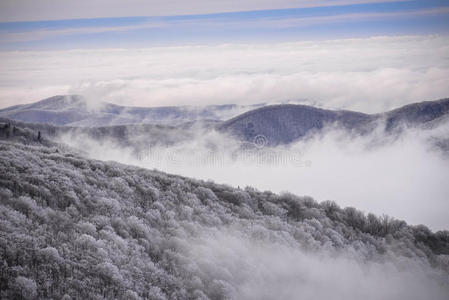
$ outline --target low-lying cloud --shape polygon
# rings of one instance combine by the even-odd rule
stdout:
[[[385,214],[406,221],[411,224],[424,224],[434,229],[449,229],[448,214],[449,206],[448,197],[449,161],[446,154],[434,146],[432,139],[439,138],[447,139],[448,133],[447,124],[430,130],[410,129],[401,135],[388,136],[381,130],[365,136],[352,135],[337,129],[330,129],[324,133],[307,138],[288,147],[265,148],[261,145],[240,142],[215,131],[198,130],[189,138],[167,146],[153,146],[136,152],[131,144],[125,148],[111,141],[100,142],[83,135],[66,135],[60,140],[86,152],[91,157],[104,160],[114,160],[147,168],[156,168],[165,172],[238,186],[252,186],[262,190],[278,192],[288,191],[300,195],[309,195],[320,201],[333,200],[342,206],[350,206],[379,215]],[[143,142],[137,138],[135,144]]]
[[[270,232],[260,225],[255,225],[250,229],[236,228],[219,230],[211,229],[202,229],[203,233],[197,239],[191,240],[188,249],[190,253],[189,258],[199,266],[198,272],[209,278],[215,278],[215,288],[231,299],[257,300],[262,299],[410,299],[444,299],[449,291],[443,282],[445,277],[416,259],[407,259],[392,255],[387,259],[378,256],[367,258],[363,256],[371,252],[367,247],[362,250],[349,247],[339,250],[330,245],[321,247],[314,252],[304,251],[303,246],[284,236]],[[266,235],[266,242],[255,236]]]
[[[365,112],[378,112],[413,102],[443,98],[449,96],[449,64],[445,56],[449,51],[449,39],[445,36],[402,36],[270,44],[239,44],[169,47],[157,47],[142,49],[106,49],[28,52],[0,52],[1,69],[0,74],[0,85],[1,107],[35,101],[58,94],[74,93],[83,95],[92,101],[106,101],[124,105],[145,106],[220,104],[227,103],[241,104],[295,100],[330,108],[359,110]]]

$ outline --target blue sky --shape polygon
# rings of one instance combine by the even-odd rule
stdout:
[[[242,6],[240,9],[251,8],[245,11],[219,12],[230,8],[213,7],[203,10],[184,10],[178,5],[178,9],[173,9],[175,15],[157,16],[124,16],[140,12],[123,11],[124,17],[116,17],[120,12],[120,6],[113,12],[108,12],[115,17],[105,17],[78,19],[66,19],[74,16],[60,7],[50,6],[46,9],[42,8],[47,14],[37,12],[31,16],[37,21],[28,21],[31,17],[25,13],[31,4],[23,0],[18,0],[17,4],[8,8],[7,13],[0,14],[0,50],[57,50],[87,48],[126,48],[156,46],[233,43],[279,42],[305,40],[317,40],[392,35],[449,34],[449,1],[434,0],[420,1],[334,1],[316,1],[320,6],[314,7],[311,1],[287,1],[284,6],[298,4],[300,8],[289,8],[257,10],[258,5]],[[170,10],[150,10],[141,9],[142,13],[169,14]],[[85,7],[71,9],[79,9],[77,16],[91,15]],[[189,14],[196,11],[214,12],[213,13]],[[272,8],[277,6],[272,4],[259,6]],[[16,17],[20,22],[6,22]],[[45,20],[56,16],[62,20]],[[51,0],[36,2],[45,4]]]

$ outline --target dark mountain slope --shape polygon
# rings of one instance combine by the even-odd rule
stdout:
[[[390,132],[405,126],[424,126],[428,123],[434,120],[441,119],[449,113],[449,98],[436,101],[430,101],[408,105],[385,113],[372,115],[349,111],[338,111],[321,109],[302,105],[277,105],[267,106],[244,113],[218,125],[218,129],[222,131],[227,132],[241,139],[253,142],[256,136],[263,136],[269,145],[287,144],[297,140],[307,135],[320,130],[327,126],[338,126],[346,130],[362,133],[368,132],[380,125],[385,127],[385,131]]]
[[[300,138],[314,131],[318,131],[327,125],[337,123],[346,129],[353,130],[360,130],[369,124],[375,118],[370,115],[348,111],[335,111],[327,110],[301,105],[272,105],[250,111],[238,116],[219,125],[219,129],[230,133],[246,140],[251,141],[258,135],[262,135],[267,138],[268,145],[287,144]]]
[[[448,115],[449,111],[449,98],[433,101],[428,101],[417,103],[410,104],[391,111],[385,113],[380,116],[386,119],[386,127],[388,131],[402,125],[411,126],[425,124],[432,121],[439,119]]]
[[[433,233],[423,226],[412,227],[401,221],[364,214],[352,208],[341,209],[332,202],[318,203],[308,197],[298,197],[290,194],[278,195],[247,188],[243,190],[221,185],[109,162],[89,160],[67,150],[33,144],[27,145],[4,138],[0,145],[0,298],[7,299],[290,299],[302,291],[304,299],[353,298],[423,299],[447,299],[449,271],[449,232]],[[335,275],[336,269],[345,273],[344,280]],[[387,288],[388,281],[400,285]],[[358,291],[354,294],[347,291],[354,288]]]

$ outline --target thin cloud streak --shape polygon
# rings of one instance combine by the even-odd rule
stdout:
[[[373,20],[381,20],[387,18],[394,18],[417,17],[442,15],[449,14],[449,6],[435,8],[416,10],[395,12],[365,13],[352,13],[321,16],[291,17],[262,17],[254,19],[238,20],[226,17],[222,17],[181,20],[166,20],[158,18],[157,20],[149,20],[141,24],[117,26],[108,26],[55,29],[31,30],[20,32],[0,32],[0,39],[3,44],[8,43],[38,41],[56,37],[71,35],[85,35],[112,32],[122,32],[147,29],[168,28],[174,29],[179,28],[199,28],[204,27],[211,28],[242,29],[246,28],[271,29],[275,28],[280,29],[299,27],[303,27],[320,24],[330,24],[340,22],[347,22]]]
[[[408,0],[287,0],[279,0],[275,1],[267,0],[247,0],[243,1],[239,0],[223,1],[199,0],[194,1],[166,0],[153,0],[149,1],[141,0],[129,0],[125,2],[117,0],[101,0],[85,2],[81,1],[68,1],[46,0],[35,1],[31,0],[4,0],[0,2],[0,22],[35,21],[92,18],[128,17],[137,16],[163,16],[205,14],[245,11],[298,8],[342,6],[349,5],[377,3],[404,2]]]
[[[36,41],[62,36],[84,34],[93,34],[111,32],[120,32],[144,29],[156,28],[160,28],[169,26],[169,23],[157,22],[151,22],[138,25],[119,26],[101,27],[91,27],[75,28],[57,29],[49,30],[51,29],[41,30],[34,30],[22,32],[6,33],[0,33],[0,38],[2,41],[2,43],[23,42]]]
[[[308,26],[316,24],[328,24],[338,22],[347,22],[360,20],[377,19],[379,20],[387,18],[409,17],[443,15],[449,13],[449,7],[438,8],[421,10],[398,12],[368,13],[356,13],[327,16],[296,18],[278,19],[269,19],[252,22],[245,22],[238,25],[243,25],[252,23],[257,26],[273,28],[273,27],[282,28],[305,26]]]

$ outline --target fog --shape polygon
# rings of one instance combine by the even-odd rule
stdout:
[[[171,47],[156,47],[140,49],[86,49],[59,51],[17,51],[0,53],[0,94],[2,107],[36,101],[59,94],[81,94],[91,101],[105,101],[123,105],[142,106],[237,104],[245,104],[293,100],[328,108],[348,109],[371,113],[383,111],[413,102],[443,98],[449,94],[449,65],[445,54],[449,52],[449,44],[447,36],[397,36],[265,44],[240,44],[202,45]]]
[[[93,140],[83,135],[69,134],[61,137],[61,141],[86,152],[89,157],[105,160],[113,160],[152,169],[154,168],[170,173],[228,184],[237,187],[251,186],[261,190],[270,190],[278,193],[286,191],[299,195],[309,195],[318,201],[333,200],[342,206],[350,206],[379,215],[385,214],[406,221],[410,224],[424,224],[435,230],[449,228],[449,202],[447,197],[449,193],[449,161],[447,151],[436,146],[432,141],[436,138],[447,138],[449,127],[444,125],[431,129],[409,129],[400,134],[386,135],[380,128],[364,136],[349,133],[336,128],[328,128],[323,133],[308,137],[292,145],[269,148],[263,145],[237,141],[221,133],[198,128],[192,131],[194,136],[169,146],[154,146],[135,151],[132,141],[128,148],[120,146],[110,141]]]
[[[370,252],[369,248],[356,249],[349,246],[339,250],[329,245],[313,251],[307,251],[293,240],[288,240],[286,236],[278,236],[261,226],[255,226],[246,230],[237,227],[218,230],[214,229],[203,229],[203,233],[199,238],[189,241],[187,248],[189,252],[188,258],[196,262],[199,268],[198,272],[215,279],[215,288],[220,292],[224,290],[230,299],[284,299],[441,299],[445,299],[449,291],[445,282],[444,276],[440,277],[439,272],[416,260],[392,255],[388,258],[375,255],[367,260],[366,254]]]

